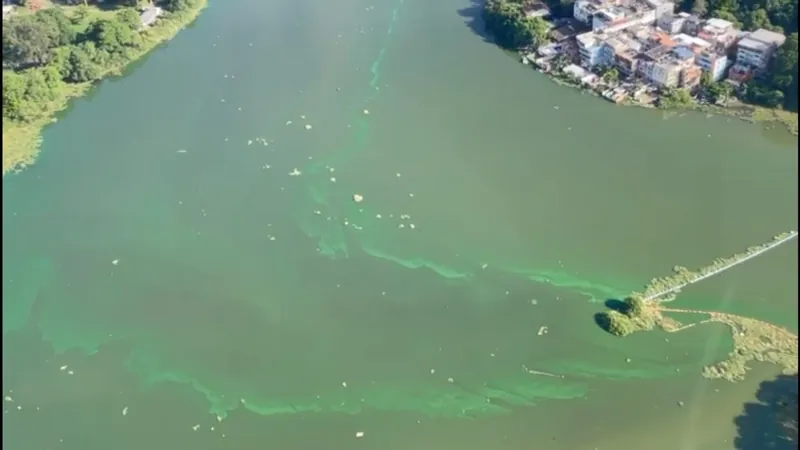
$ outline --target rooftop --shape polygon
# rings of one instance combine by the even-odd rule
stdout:
[[[580,33],[582,28],[580,28],[571,23],[569,23],[551,31],[551,36],[556,42],[560,42],[564,40],[575,36]]]
[[[732,22],[717,18],[711,18],[706,21],[706,25],[710,27],[717,28],[721,30],[725,30],[734,26]]]
[[[712,44],[700,38],[687,35],[688,34],[678,34],[672,38],[680,45],[690,46],[694,46],[702,48],[706,48],[711,46]]]
[[[783,34],[771,31],[764,29],[758,29],[750,34],[748,38],[765,43],[766,44],[780,46],[785,42],[786,38]]]
[[[668,55],[672,51],[672,47],[665,45],[661,45],[651,49],[644,53],[647,58],[654,61],[658,61]]]
[[[140,15],[140,19],[143,26],[149,26],[161,15],[163,11],[160,7],[150,6],[143,10]]]

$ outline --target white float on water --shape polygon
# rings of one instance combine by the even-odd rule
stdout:
[[[353,200],[357,203],[363,201],[363,196],[359,194],[354,194],[353,196]]]

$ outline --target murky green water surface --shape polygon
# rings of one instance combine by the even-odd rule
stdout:
[[[417,0],[276,1],[214,1],[198,22],[121,79],[106,83],[47,130],[41,160],[27,172],[3,179],[3,388],[6,395],[3,442],[12,448],[117,449],[139,448],[412,449],[583,448],[724,449],[736,433],[732,420],[771,368],[763,368],[741,385],[702,382],[699,369],[730,351],[730,339],[722,326],[698,327],[677,335],[643,334],[623,340],[609,337],[592,323],[604,300],[622,296],[678,264],[694,268],[797,227],[797,143],[787,134],[721,118],[620,108],[555,85],[488,44],[470,26],[475,11],[462,0],[424,2]],[[797,248],[794,242],[687,290],[675,306],[722,310],[757,317],[797,330]]]

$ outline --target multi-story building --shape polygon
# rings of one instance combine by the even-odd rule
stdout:
[[[697,65],[710,74],[711,80],[715,82],[722,80],[729,66],[729,60],[727,55],[718,53],[711,50],[703,50],[697,54],[696,61]]]
[[[614,4],[614,1],[610,0],[577,0],[573,6],[573,15],[575,19],[587,25],[591,25],[592,23],[593,15],[606,7]]]
[[[677,34],[682,32],[686,23],[686,18],[689,14],[683,13],[677,14],[665,14],[657,20],[656,25],[658,28],[670,34]]]
[[[697,28],[694,34],[699,38],[711,43],[715,51],[727,54],[738,38],[741,32],[731,22],[716,18],[712,18],[701,24]]]
[[[605,36],[594,32],[589,32],[576,36],[580,65],[585,68],[590,69],[599,66],[609,64],[608,53],[602,50],[605,42]]]
[[[786,37],[782,34],[763,29],[759,29],[751,33],[739,41],[737,45],[736,60],[736,64],[741,66],[750,68],[755,74],[765,70],[775,52],[785,41]]]

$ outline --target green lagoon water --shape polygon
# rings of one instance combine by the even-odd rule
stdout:
[[[621,108],[557,86],[492,46],[479,35],[468,0],[342,0],[213,1],[198,22],[122,77],[105,83],[47,130],[41,158],[30,170],[3,179],[3,391],[14,400],[4,403],[3,444],[13,449],[481,449],[725,449],[737,432],[731,420],[774,368],[761,367],[743,384],[703,381],[698,370],[731,350],[724,326],[698,327],[677,335],[643,334],[623,340],[607,335],[592,322],[605,299],[621,297],[678,264],[694,268],[797,227],[797,143],[789,134],[722,118]],[[735,312],[797,329],[797,243],[791,243],[685,291],[675,306]]]

